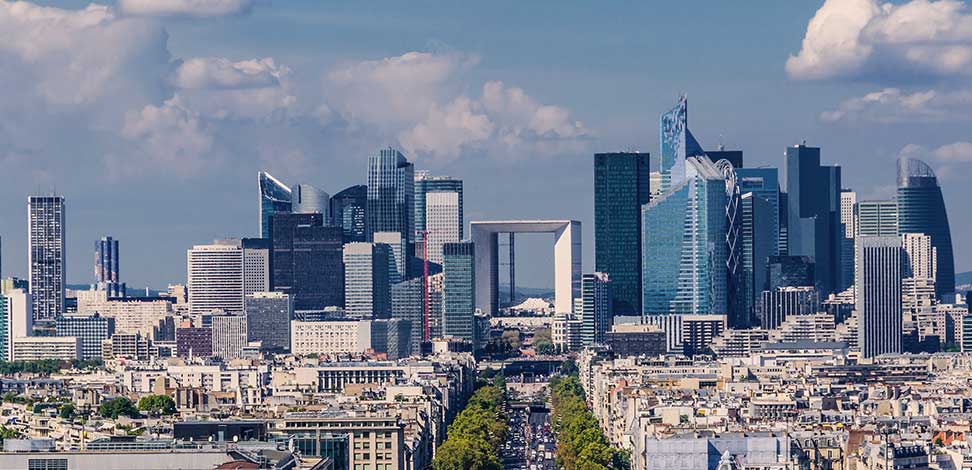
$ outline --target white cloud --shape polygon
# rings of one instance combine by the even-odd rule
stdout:
[[[171,80],[174,86],[185,89],[221,89],[262,88],[275,86],[279,85],[279,78],[289,73],[289,69],[277,66],[272,58],[266,58],[233,62],[225,58],[213,57],[206,58],[193,58],[182,61],[174,72]]]
[[[496,127],[489,117],[482,113],[480,104],[462,95],[441,109],[437,104],[433,106],[425,121],[399,135],[399,140],[408,152],[420,153],[447,160],[457,157],[465,146],[482,142],[491,136]]]
[[[914,158],[920,159],[933,166],[937,177],[941,180],[950,180],[965,181],[970,171],[969,165],[972,161],[972,142],[966,141],[960,141],[932,148],[914,144],[908,144],[899,151],[899,156]]]
[[[184,17],[197,17],[201,18],[237,15],[248,13],[257,2],[254,0],[118,0],[118,7],[125,14],[137,16]]]
[[[227,58],[193,58],[183,61],[173,73],[170,82],[180,90],[177,94],[187,106],[206,116],[221,119],[246,119],[283,118],[285,111],[293,107],[297,100],[289,88],[290,68],[276,65],[272,58],[257,59],[234,62]]]
[[[942,78],[949,79],[972,76],[972,14],[965,3],[957,0],[914,0],[898,5],[888,3],[880,4],[875,0],[827,0],[810,21],[799,53],[790,56],[786,63],[786,69],[791,78],[808,80],[825,79],[872,79],[878,81],[890,81],[919,78]]]
[[[874,122],[883,123],[906,122],[936,122],[972,119],[972,91],[941,91],[932,89],[909,92],[896,88],[887,88],[843,101],[835,109],[821,113],[821,120],[827,122]]]
[[[159,106],[148,105],[139,111],[128,113],[121,134],[136,143],[141,152],[138,161],[122,162],[134,166],[150,166],[149,170],[161,170],[186,176],[195,175],[212,160],[207,161],[213,146],[213,137],[208,134],[201,119],[197,114],[183,106],[175,97]]]

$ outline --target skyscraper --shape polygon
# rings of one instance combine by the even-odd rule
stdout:
[[[317,213],[277,214],[270,220],[272,255],[272,290],[286,293],[290,296],[296,310],[316,310],[331,306],[344,306],[344,291],[342,257],[343,247],[343,228],[334,226],[325,226],[323,214]]]
[[[244,297],[244,310],[247,326],[247,341],[259,341],[261,350],[281,352],[290,351],[290,322],[294,317],[294,307],[290,296],[281,292],[257,292]]]
[[[643,207],[642,229],[643,233],[642,265],[643,309],[644,315],[675,314],[725,314],[727,310],[727,249],[726,184],[722,173],[706,158],[691,157],[687,161],[687,178]]]
[[[901,239],[897,237],[876,237],[865,236],[857,238],[856,257],[856,307],[859,317],[859,344],[863,357],[872,357],[887,353],[900,353],[902,349],[902,312]]]
[[[841,243],[841,280],[839,290],[845,289],[853,285],[854,273],[854,249],[857,230],[855,222],[855,208],[857,201],[857,193],[848,189],[842,189],[840,196],[840,221],[844,234]]]
[[[62,316],[56,319],[56,337],[76,337],[80,345],[78,353],[80,359],[93,359],[102,357],[102,342],[112,337],[115,332],[115,319],[101,316],[97,313],[90,316]]]
[[[606,273],[611,277],[614,312],[619,315],[641,315],[642,233],[641,206],[650,202],[650,155],[646,153],[626,153],[599,153],[594,156],[595,270]]]
[[[605,335],[610,329],[613,322],[612,299],[612,282],[608,274],[599,272],[582,275],[582,295],[580,316],[582,320],[581,336],[583,346],[589,346],[595,344],[603,344],[605,340]]]
[[[749,327],[750,315],[748,301],[744,291],[749,287],[745,277],[747,273],[743,272],[742,260],[743,242],[742,226],[744,222],[742,213],[740,188],[738,182],[738,178],[732,164],[729,160],[722,159],[715,162],[716,169],[722,173],[725,185],[726,197],[725,215],[726,225],[725,251],[726,255],[726,280],[727,320],[730,326],[736,328]]]
[[[447,176],[431,176],[428,171],[415,171],[414,186],[415,197],[414,201],[415,213],[414,220],[416,239],[421,241],[421,232],[427,229],[426,223],[428,210],[426,206],[426,195],[431,192],[452,193],[457,194],[458,215],[457,226],[458,236],[457,241],[463,238],[463,180]]]
[[[766,284],[761,288],[764,290],[773,290],[782,287],[797,287],[816,286],[815,275],[816,269],[812,257],[806,256],[775,256],[768,259],[767,266]]]
[[[779,216],[780,198],[779,176],[777,168],[735,168],[738,184],[741,194],[751,193],[767,202],[773,211],[768,222],[773,236],[773,246],[771,250],[773,256],[779,255],[779,237],[781,221]]]
[[[840,212],[841,170],[839,166],[820,166],[820,149],[802,144],[786,148],[785,165],[785,187],[787,203],[787,242],[788,254],[792,256],[813,256],[816,267],[816,280],[821,293],[825,295],[836,291],[841,277],[841,247],[844,233],[841,229]]]
[[[267,172],[258,172],[259,202],[259,231],[261,238],[270,238],[270,218],[277,213],[289,213],[292,209],[292,190]]]
[[[426,213],[424,218],[425,230],[427,230],[427,243],[428,261],[442,265],[442,246],[446,243],[455,243],[461,240],[461,192],[431,191],[424,194]]]
[[[33,310],[31,294],[21,289],[13,289],[0,296],[0,311],[3,315],[0,321],[0,359],[7,361],[13,361],[13,343],[15,338],[26,337],[33,335]]]
[[[680,96],[678,102],[675,107],[662,115],[660,121],[660,136],[661,150],[658,157],[661,180],[660,188],[663,193],[680,184],[686,177],[686,158],[694,156],[704,156],[705,152],[689,130],[687,122],[687,100],[686,96]]]
[[[66,263],[65,248],[65,199],[60,196],[29,196],[28,201],[28,227],[30,292],[33,298],[33,321],[52,322],[59,315],[64,313]]]
[[[856,230],[855,237],[860,236],[896,236],[898,233],[898,207],[896,201],[892,200],[870,200],[868,201],[860,201],[855,204],[855,220],[854,225]]]
[[[389,245],[382,243],[374,243],[357,242],[344,245],[343,258],[345,269],[345,311],[350,317],[360,319],[368,319],[389,318],[391,313],[391,286],[388,278],[390,261],[392,254]]]
[[[899,217],[899,233],[923,233],[929,235],[937,254],[936,296],[942,297],[955,291],[955,274],[952,241],[947,213],[942,193],[933,170],[924,162],[914,159],[903,158],[898,160],[897,175],[897,198]]]
[[[95,256],[94,269],[97,289],[105,291],[109,297],[121,297],[125,296],[125,284],[120,282],[119,267],[119,246],[118,241],[109,236],[103,237],[95,242]]]
[[[319,213],[323,215],[325,221],[331,221],[330,208],[330,198],[328,193],[313,186],[308,184],[298,184],[293,194],[292,207],[292,212],[297,213]]]
[[[775,205],[753,192],[745,192],[740,199],[741,222],[740,233],[740,266],[738,280],[736,284],[737,292],[735,299],[739,307],[736,317],[730,316],[728,320],[731,328],[744,328],[755,325],[757,319],[756,312],[761,293],[767,282],[769,259],[777,252],[778,233],[774,229],[778,214],[778,210]]]
[[[330,208],[331,220],[330,225],[342,227],[344,235],[344,243],[363,242],[367,240],[366,225],[367,191],[367,185],[356,185],[345,189],[334,195],[330,200]]]
[[[777,329],[789,316],[798,315],[811,315],[818,312],[820,305],[819,292],[813,286],[795,287],[789,286],[787,287],[780,287],[762,292],[758,313],[760,327],[766,329]]]
[[[458,243],[448,243],[443,246],[443,269],[444,283],[442,295],[443,315],[442,332],[443,336],[475,341],[475,264],[474,245],[468,241]]]
[[[403,255],[406,251],[404,245],[404,241],[400,232],[374,232],[373,237],[374,243],[388,245],[390,252],[388,272],[388,281],[391,286],[403,280],[406,272],[405,260]]]
[[[191,314],[203,314],[218,310],[242,314],[244,295],[269,290],[269,255],[267,246],[262,239],[228,239],[217,241],[210,245],[197,245],[187,251],[187,275],[189,294],[189,306]]]
[[[212,355],[219,357],[225,360],[238,358],[242,356],[243,349],[247,344],[248,332],[247,317],[241,314],[223,312],[212,315]]]
[[[733,168],[738,170],[744,168],[744,163],[743,152],[739,150],[725,150],[723,146],[720,145],[719,149],[714,151],[705,151],[704,154],[709,158],[711,162],[715,163],[721,160],[726,160],[732,164]]]
[[[421,276],[395,284],[391,288],[392,310],[392,318],[405,320],[409,321],[412,355],[420,352],[424,334],[425,297],[423,292],[424,280]],[[429,314],[430,338],[432,331],[432,326],[439,323],[442,315],[441,291],[430,289],[429,296]]]
[[[933,280],[937,278],[937,251],[932,244],[931,237],[927,235],[918,233],[906,233],[901,235],[903,252],[903,268],[902,277],[929,279]]]
[[[377,154],[370,156],[369,163],[367,198],[367,241],[374,241],[374,232],[398,232],[402,234],[404,251],[405,266],[408,266],[413,255],[414,229],[414,166],[397,150],[390,148],[380,150]]]

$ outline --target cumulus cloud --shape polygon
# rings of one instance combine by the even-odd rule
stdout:
[[[786,70],[791,78],[805,80],[836,79],[868,79],[886,81],[924,78],[949,79],[972,76],[972,13],[965,3],[957,0],[912,0],[903,4],[879,3],[875,0],[827,0],[810,21],[800,51],[786,61]]]
[[[246,119],[283,118],[283,113],[296,103],[296,98],[289,89],[290,68],[276,65],[272,58],[255,59],[234,62],[225,58],[193,58],[182,61],[173,73],[170,82],[180,90],[176,93],[186,105],[206,116],[222,119]]]
[[[256,0],[118,0],[118,7],[124,14],[138,16],[175,17],[195,17],[202,18],[238,15],[248,13],[256,3]]]
[[[352,123],[359,122],[392,133],[408,153],[440,163],[453,161],[465,152],[513,158],[528,155],[548,155],[583,149],[594,134],[580,122],[572,119],[567,108],[539,103],[521,88],[508,86],[499,81],[490,81],[484,84],[479,95],[466,92],[465,72],[479,62],[477,58],[455,53],[438,54],[421,52],[410,52],[400,56],[348,65],[328,74],[329,97],[342,117]]]
[[[832,110],[821,113],[820,119],[825,122],[871,122],[884,123],[907,122],[936,122],[972,119],[972,91],[943,91],[931,89],[910,92],[897,88],[887,88],[845,100]]]
[[[164,169],[178,174],[194,175],[207,164],[207,158],[213,146],[213,139],[203,127],[203,123],[198,114],[184,107],[176,98],[164,102],[161,106],[147,105],[139,111],[127,113],[124,126],[121,132],[123,136],[136,142],[146,158],[137,163],[143,164],[147,161],[153,162],[153,169]]]
[[[966,141],[960,141],[932,148],[916,144],[908,144],[899,151],[899,156],[921,159],[935,167],[936,176],[941,180],[957,180],[962,181],[966,180],[970,170],[969,166],[972,162],[972,142]]]
[[[173,73],[172,82],[177,87],[187,89],[222,89],[261,88],[279,85],[279,78],[290,71],[285,67],[278,67],[272,58],[266,58],[233,62],[225,58],[211,57],[207,58],[193,58],[182,61]]]

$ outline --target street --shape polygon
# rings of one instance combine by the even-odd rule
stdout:
[[[546,412],[529,412],[529,408],[516,408],[511,411],[508,440],[503,446],[502,455],[505,470],[555,470],[554,456],[555,442],[550,425],[550,415]]]

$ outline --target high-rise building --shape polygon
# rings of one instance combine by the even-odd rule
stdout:
[[[213,349],[213,330],[211,326],[195,326],[191,327],[181,327],[176,329],[176,348],[178,357],[208,357],[212,355]]]
[[[766,281],[766,285],[762,287],[762,290],[773,290],[780,287],[797,287],[812,286],[816,285],[815,278],[815,264],[812,257],[806,256],[773,256],[768,260]]]
[[[443,269],[444,283],[442,295],[443,320],[442,327],[442,336],[475,341],[475,265],[474,244],[469,242],[448,243],[443,246]]]
[[[902,276],[908,278],[917,278],[930,279],[934,281],[937,277],[937,251],[933,244],[930,236],[919,233],[905,233],[901,235],[903,252],[902,254],[904,262]]]
[[[461,215],[461,188],[459,192],[429,191],[424,194],[426,214],[423,219],[423,226],[427,233],[427,243],[428,261],[442,265],[442,246],[446,243],[455,243],[460,241],[462,232],[461,227],[462,222]],[[419,240],[423,239],[419,236]]]
[[[903,158],[898,160],[897,177],[897,197],[900,233],[923,233],[930,236],[937,255],[936,294],[940,297],[955,292],[955,273],[952,243],[947,213],[941,189],[938,184],[936,176],[930,166],[920,160]]]
[[[788,286],[786,287],[778,287],[772,290],[763,291],[760,301],[758,313],[760,327],[768,330],[778,328],[789,317],[797,315],[811,315],[817,313],[820,309],[820,302],[819,293],[815,287],[811,286],[797,287]]]
[[[779,211],[774,204],[753,192],[745,192],[740,198],[741,225],[740,230],[740,262],[736,299],[738,307],[737,316],[730,316],[729,321],[730,328],[746,328],[757,324],[757,308],[761,292],[767,283],[769,259],[778,251],[778,232],[773,231]]]
[[[248,331],[247,318],[241,314],[233,314],[225,312],[218,313],[211,316],[212,326],[212,355],[227,360],[241,357],[244,347],[247,346]]]
[[[332,220],[330,212],[330,197],[328,193],[313,186],[308,184],[298,184],[293,193],[292,208],[292,212],[297,213],[318,213],[323,215],[326,222]]]
[[[725,160],[731,163],[733,167],[738,170],[744,167],[743,151],[739,150],[726,150],[720,145],[719,149],[717,150],[704,151],[704,154],[709,158],[712,163],[716,163],[720,160]]]
[[[374,241],[374,232],[398,232],[402,234],[405,266],[408,266],[413,255],[414,229],[414,166],[397,150],[389,148],[380,150],[377,154],[370,156],[369,163],[366,216],[368,221],[366,225],[368,241]]]
[[[334,195],[330,200],[330,208],[331,220],[330,225],[342,227],[344,236],[343,243],[362,242],[367,240],[366,225],[367,193],[367,185],[356,185],[345,189]]]
[[[35,322],[53,322],[57,316],[64,313],[65,293],[66,260],[65,251],[65,199],[60,196],[29,196],[28,201],[28,227],[30,292],[33,298],[33,318]]]
[[[102,342],[112,337],[115,333],[115,322],[113,318],[103,317],[97,314],[89,316],[61,316],[56,319],[56,337],[77,337],[80,346],[79,359],[94,359],[102,357]]]
[[[242,313],[245,295],[269,290],[269,252],[266,240],[260,239],[229,239],[219,240],[210,245],[197,245],[187,251],[187,270],[189,305],[190,313],[195,314],[209,313],[214,310],[222,310],[232,313]]]
[[[614,312],[619,315],[641,315],[642,235],[642,225],[641,206],[650,202],[651,196],[650,177],[650,154],[625,152],[621,153],[598,153],[594,157],[595,270],[609,274],[612,281],[612,289]]]
[[[781,221],[780,216],[780,192],[778,170],[774,168],[735,168],[739,188],[741,194],[751,193],[767,202],[774,211],[769,222],[773,236],[772,256],[779,255],[779,237]]]
[[[319,310],[328,306],[344,306],[344,291],[342,257],[343,247],[343,231],[341,227],[326,226],[323,214],[316,213],[275,214],[271,219],[272,273],[272,290],[286,293],[290,296],[296,310]]]
[[[245,297],[244,304],[244,310],[247,326],[247,342],[259,341],[261,350],[280,352],[290,351],[290,323],[293,318],[294,307],[290,296],[281,292],[256,292]]]
[[[581,340],[584,346],[604,343],[606,334],[610,329],[613,322],[614,314],[612,308],[612,281],[607,273],[596,272],[582,275],[582,292],[581,311],[574,313],[579,313],[582,319]]]
[[[727,314],[727,249],[726,184],[722,173],[706,158],[690,157],[687,162],[688,177],[643,207],[642,217],[643,243],[642,258],[643,314],[648,315],[673,314]]]
[[[855,237],[860,236],[896,236],[898,233],[898,211],[897,202],[893,200],[869,200],[867,201],[860,201],[856,203],[854,211],[855,215],[855,221],[854,225],[856,230]]]
[[[663,193],[679,185],[686,178],[686,159],[695,156],[704,156],[705,154],[701,146],[689,130],[687,122],[687,100],[686,96],[681,96],[675,107],[662,115],[660,121],[660,139],[661,147],[658,159],[658,167],[660,171],[660,191]]]
[[[726,224],[725,252],[726,256],[726,296],[727,308],[726,312],[729,326],[735,328],[744,328],[749,326],[750,318],[750,308],[745,291],[749,284],[745,278],[748,273],[743,271],[743,240],[742,227],[744,223],[740,189],[737,176],[732,164],[729,160],[722,159],[715,162],[715,166],[722,174],[725,182],[726,200],[725,214]]]
[[[841,249],[844,232],[841,228],[840,215],[841,168],[837,166],[820,166],[820,149],[802,144],[786,148],[785,165],[785,187],[787,203],[787,255],[813,257],[816,268],[815,278],[821,293],[825,295],[838,290],[842,264]]]
[[[415,211],[414,220],[416,240],[421,240],[421,233],[425,230],[429,229],[426,221],[428,217],[427,194],[434,192],[456,194],[458,213],[457,220],[453,221],[457,225],[455,229],[458,233],[456,241],[460,240],[464,237],[463,228],[463,183],[461,179],[445,176],[431,176],[428,171],[415,171],[414,182],[414,190],[415,194],[414,203]],[[453,228],[447,229],[451,232]]]
[[[421,277],[417,277],[391,286],[392,312],[392,318],[400,319],[409,321],[412,354],[419,354],[424,335],[425,296],[423,290],[425,280]],[[442,294],[441,290],[430,288],[428,293],[430,338],[434,337],[432,333],[433,325],[439,323],[442,313]]]
[[[14,345],[14,339],[31,336],[33,331],[33,311],[31,294],[21,289],[12,289],[0,296],[0,331],[2,335],[0,339],[0,359],[7,361],[13,361]]]
[[[408,250],[403,246],[404,242],[401,232],[375,232],[373,236],[374,243],[387,245],[391,251],[391,255],[389,258],[388,279],[389,285],[393,285],[404,280],[406,271],[404,253]]]
[[[855,258],[854,253],[855,239],[857,230],[855,222],[855,208],[857,201],[857,193],[851,190],[843,189],[840,195],[840,221],[844,234],[841,243],[841,276],[840,289],[845,289],[853,285],[854,271],[854,262]]]
[[[126,293],[125,283],[120,282],[119,267],[119,246],[118,241],[109,236],[103,237],[95,242],[95,254],[94,269],[97,289],[107,291],[109,297],[124,297]]]
[[[292,209],[292,190],[267,172],[258,172],[258,186],[260,194],[259,201],[259,232],[261,238],[270,238],[270,220],[273,215],[279,213],[289,213]]]
[[[864,357],[872,357],[887,353],[900,353],[902,349],[902,314],[901,239],[897,237],[875,237],[863,236],[857,238],[856,257],[856,302],[859,319],[859,346]]]
[[[343,258],[345,269],[345,311],[348,316],[357,319],[365,319],[388,318],[391,312],[391,285],[388,278],[390,261],[392,254],[389,245],[381,243],[356,242],[344,245]]]

